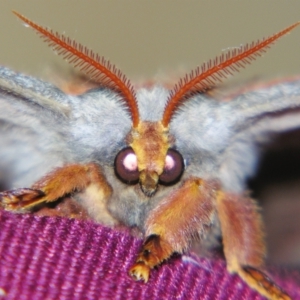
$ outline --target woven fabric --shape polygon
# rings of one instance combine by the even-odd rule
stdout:
[[[0,211],[0,224],[1,228],[0,237],[0,299],[104,299],[221,299],[265,299],[249,288],[238,276],[227,274],[224,260],[213,261],[206,259],[201,259],[194,255],[176,257],[165,263],[159,268],[153,271],[147,284],[133,281],[128,275],[128,270],[133,263],[142,242],[126,233],[110,229],[91,222],[54,217],[39,217],[31,215],[18,215]],[[281,278],[274,276],[278,283],[295,299],[300,299],[299,274],[290,272]]]

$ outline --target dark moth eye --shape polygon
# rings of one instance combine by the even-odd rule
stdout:
[[[132,184],[137,183],[139,178],[139,174],[136,155],[131,147],[129,147],[121,150],[117,155],[115,159],[114,165],[115,173],[120,180],[128,184]]]
[[[177,151],[173,149],[169,149],[166,156],[164,169],[163,173],[160,176],[160,182],[167,185],[171,184],[175,184],[180,178],[184,170],[184,163],[182,155]]]

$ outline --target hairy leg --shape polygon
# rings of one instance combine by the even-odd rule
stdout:
[[[260,270],[263,265],[263,261],[265,254],[264,236],[263,231],[262,221],[255,202],[249,197],[228,193],[218,192],[217,201],[217,209],[222,231],[224,251],[228,271],[232,273],[236,273],[251,287],[269,299],[290,299],[271,279]]]
[[[211,225],[215,210],[213,203],[217,187],[215,182],[207,182],[198,178],[192,178],[184,182],[182,186],[167,197],[151,212],[145,224],[146,234],[146,239],[134,265],[130,270],[130,275],[139,280],[148,281],[150,270],[171,256],[175,252],[181,253],[188,248],[190,242],[193,237],[203,234],[209,225]]]
[[[52,202],[68,194],[75,192],[87,191],[92,189],[97,191],[99,198],[108,198],[111,193],[111,188],[102,174],[100,168],[94,163],[84,165],[78,164],[73,164],[58,168],[48,174],[39,180],[30,188],[22,188],[14,190],[1,192],[0,195],[0,204],[4,209],[14,211],[22,211],[27,210],[43,202]]]

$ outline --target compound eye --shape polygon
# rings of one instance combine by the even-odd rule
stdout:
[[[164,170],[162,174],[160,176],[160,182],[163,184],[169,185],[174,184],[179,180],[184,170],[184,163],[182,155],[177,151],[173,149],[169,149],[166,156]]]
[[[115,159],[114,166],[115,173],[120,180],[128,184],[133,184],[138,182],[139,178],[139,174],[136,155],[131,147],[129,147],[121,150],[117,155]]]

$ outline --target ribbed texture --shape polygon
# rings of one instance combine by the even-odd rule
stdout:
[[[39,217],[31,215],[16,215],[5,212],[0,212],[0,299],[73,299],[189,299],[227,299],[264,299],[245,285],[238,277],[229,275],[226,271],[224,261],[220,260],[214,261],[199,258],[195,255],[173,258],[158,269],[153,271],[147,284],[133,281],[127,274],[130,267],[133,263],[142,241],[134,238],[127,233],[109,229],[94,223],[61,218]],[[300,299],[300,276],[296,273],[291,273],[282,280],[276,280],[295,299]],[[5,292],[7,296],[1,296]]]

